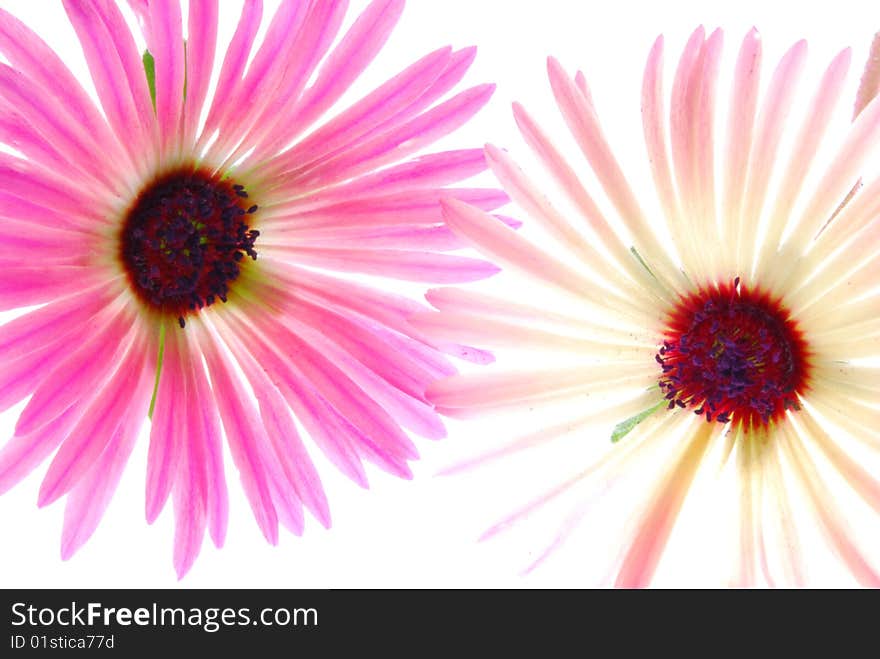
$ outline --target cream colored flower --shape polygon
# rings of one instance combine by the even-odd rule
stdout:
[[[559,468],[559,484],[543,491],[492,530],[491,534],[570,496],[569,516],[536,564],[565,540],[591,508],[609,507],[618,480],[635,486],[638,503],[620,516],[624,541],[591,534],[592,542],[620,545],[612,567],[617,586],[649,585],[685,507],[719,494],[718,466],[734,467],[738,520],[730,519],[739,538],[733,584],[810,584],[815,532],[858,582],[876,587],[880,582],[847,496],[880,511],[880,483],[857,456],[876,453],[880,424],[880,369],[869,360],[880,355],[880,306],[876,262],[880,244],[880,179],[853,189],[880,140],[880,101],[869,101],[838,145],[826,140],[851,60],[848,49],[832,60],[806,108],[793,105],[807,51],[805,42],[796,43],[784,56],[760,93],[761,42],[755,30],[746,36],[739,51],[725,116],[716,118],[716,91],[722,47],[721,30],[707,36],[701,27],[689,39],[676,70],[668,110],[662,84],[663,39],[657,39],[648,59],[642,95],[643,132],[661,214],[646,213],[605,137],[583,74],[571,78],[554,59],[548,65],[555,101],[606,198],[600,199],[521,105],[513,110],[522,135],[577,213],[561,213],[505,151],[489,146],[485,152],[495,175],[532,220],[517,234],[483,212],[453,199],[445,207],[448,224],[494,261],[528,277],[528,286],[545,290],[538,305],[456,288],[433,291],[428,298],[438,310],[412,321],[438,338],[527,351],[531,370],[456,375],[430,388],[429,397],[450,416],[551,407],[555,416],[544,427],[477,459],[481,461],[526,450],[531,457],[520,479],[524,486],[545,470]],[[568,437],[568,454],[558,468],[542,461],[543,451]],[[786,130],[796,131],[790,155],[779,147]],[[820,170],[820,147],[835,154]],[[699,553],[688,560],[718,561]],[[850,492],[837,492],[841,479]]]

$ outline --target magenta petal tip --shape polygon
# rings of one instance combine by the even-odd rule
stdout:
[[[42,482],[38,495],[37,504],[37,508],[42,508],[54,502],[64,494],[57,490],[57,485],[53,484],[51,487],[47,486],[46,481]]]
[[[145,509],[145,519],[148,525],[152,525],[157,519],[160,514],[162,509],[164,506],[164,501],[160,503],[155,501],[154,499],[150,499],[146,502]]]
[[[478,51],[478,47],[475,45],[471,45],[454,52],[453,55],[462,58],[462,67],[468,68],[474,60]]]
[[[69,561],[76,552],[78,548],[69,543],[62,542],[60,550],[60,557],[62,561]]]

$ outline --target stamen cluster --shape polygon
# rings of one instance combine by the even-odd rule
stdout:
[[[798,396],[806,387],[807,353],[805,341],[787,311],[768,295],[742,286],[738,277],[733,283],[704,290],[682,299],[670,315],[666,337],[655,358],[663,371],[658,383],[670,407],[690,408],[709,422],[734,423],[746,429],[767,425],[790,409],[799,409]]]
[[[247,223],[248,216],[255,214],[259,207],[249,202],[244,186],[220,179],[217,175],[197,170],[181,170],[164,175],[145,188],[130,209],[124,225],[122,240],[122,256],[134,288],[145,302],[167,313],[177,315],[180,326],[184,327],[186,314],[212,304],[218,299],[226,303],[230,283],[238,278],[245,254],[255,260],[257,256],[254,245],[260,231],[251,229]]]

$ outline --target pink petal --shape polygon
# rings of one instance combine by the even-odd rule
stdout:
[[[185,374],[182,367],[184,359],[177,330],[170,326],[166,331],[165,346],[151,424],[147,460],[145,515],[147,523],[152,524],[158,517],[170,494],[179,470],[179,462],[186,448],[188,430],[185,425],[188,413],[184,406],[187,400]]]
[[[294,171],[297,178],[301,178],[301,172],[313,167],[315,163],[320,163],[343,147],[347,147],[359,136],[412,102],[436,79],[447,65],[450,54],[449,47],[432,52],[415,63],[352,106],[317,129],[277,159],[277,163],[271,166],[271,173]]]
[[[288,508],[291,503],[302,501],[325,528],[330,526],[330,513],[325,493],[318,474],[300,438],[289,409],[280,393],[234,333],[230,332],[230,346],[253,388],[259,405],[260,412],[270,444],[270,451],[281,468],[283,478],[273,486],[273,501],[284,502]],[[302,521],[301,516],[289,519],[290,524],[285,524],[301,531]],[[293,496],[283,494],[289,489]]]
[[[756,584],[756,571],[757,543],[764,538],[761,532],[762,503],[759,498],[761,493],[758,484],[761,478],[761,461],[752,458],[752,454],[755,450],[753,438],[740,436],[738,441],[737,482],[739,496],[738,515],[739,519],[738,530],[739,545],[736,570],[732,585],[738,588],[753,588]]]
[[[481,365],[487,365],[495,362],[495,357],[492,352],[461,344],[444,342],[440,341],[433,344],[439,350],[444,353],[474,364]]]
[[[130,366],[140,376],[123,413],[122,421],[97,459],[91,466],[87,473],[70,492],[65,508],[61,554],[62,560],[67,560],[86,542],[96,529],[116,488],[133,449],[148,408],[151,390],[150,369],[146,367],[147,362],[146,355],[136,355]]]
[[[805,426],[807,433],[814,441],[825,457],[834,468],[871,508],[880,514],[880,480],[868,471],[844,450],[840,446],[810,413],[799,415],[799,422]]]
[[[8,191],[0,191],[0,217],[7,219],[12,219],[34,226],[80,232],[79,240],[87,240],[92,238],[85,225],[89,223],[86,219],[73,216],[51,209],[31,200],[15,196]]]
[[[131,94],[136,110],[138,121],[145,138],[151,146],[154,142],[157,129],[156,118],[143,66],[142,55],[124,18],[115,3],[111,3],[104,0],[95,6],[106,26],[125,73],[125,81]],[[136,153],[135,165],[145,165],[145,153]],[[120,141],[131,140],[132,136],[120,135]]]
[[[761,214],[783,132],[807,54],[806,42],[800,41],[787,52],[775,70],[756,125],[755,145],[761,145],[752,151],[749,163],[749,171],[742,209],[742,221],[738,222],[737,266],[742,264],[742,268],[751,268],[751,260],[754,253],[754,237],[750,228],[757,227],[757,220]]]
[[[695,116],[696,128],[695,160],[697,164],[697,179],[702,186],[697,197],[699,210],[704,221],[701,225],[707,229],[709,238],[717,240],[716,225],[716,197],[714,132],[717,82],[723,46],[723,32],[717,28],[708,38],[702,54],[703,64],[699,79],[700,89]]]
[[[714,129],[715,88],[723,40],[721,30],[716,30],[706,41],[701,27],[689,41],[677,72],[671,106],[672,136],[672,152],[682,210],[687,216],[700,218],[699,222],[691,224],[691,231],[675,231],[674,238],[688,247],[680,250],[686,269],[696,273],[711,274],[715,265],[705,262],[704,251],[698,247],[708,242],[717,242],[715,204],[714,153],[713,133]]]
[[[851,58],[851,52],[848,48],[842,52],[831,62],[824,75],[810,105],[811,110],[805,118],[795,142],[795,149],[778,187],[779,192],[770,217],[781,218],[791,218],[793,209],[823,138],[825,137],[834,110],[840,99],[840,93],[846,78]],[[782,235],[787,223],[779,221],[768,223],[765,247],[762,253],[763,263],[759,264],[759,277],[762,265],[766,267],[768,259],[775,257]]]
[[[31,207],[35,204],[69,216],[71,226],[96,228],[104,222],[99,214],[105,210],[95,199],[91,199],[72,184],[42,169],[38,169],[26,161],[0,153],[0,191],[5,199],[22,199],[25,208]]]
[[[143,394],[137,388],[141,380],[146,342],[143,337],[137,337],[129,346],[124,358],[107,360],[110,366],[120,366],[111,376],[106,387],[106,395],[95,399],[83,413],[51,462],[40,488],[38,506],[45,506],[66,493],[79,482],[94,464],[110,441],[126,415],[133,396],[138,397]],[[90,379],[84,368],[80,380],[72,385],[72,389],[93,388],[98,380]]]
[[[348,230],[336,229],[320,231],[310,231],[292,235],[290,240],[279,241],[288,244],[298,244],[311,246],[389,250],[413,250],[420,249],[436,252],[448,252],[464,248],[467,244],[446,226],[398,227],[382,227]]]
[[[628,468],[628,461],[642,458],[647,446],[647,442],[657,438],[666,428],[662,425],[653,427],[651,435],[642,441],[628,440],[624,445],[605,452],[599,459],[594,461],[585,469],[573,477],[546,491],[516,510],[483,533],[478,541],[485,541],[508,529],[546,504],[584,483],[593,475],[604,470],[606,475],[606,480],[613,482],[615,472],[626,472]]]
[[[316,394],[296,369],[278,358],[273,349],[259,339],[248,346],[250,350],[267,371],[287,403],[291,407],[311,438],[334,465],[345,475],[362,487],[367,487],[367,479],[359,457],[348,436],[337,420],[338,416],[326,401]]]
[[[55,101],[54,112],[67,114],[72,118],[76,118],[86,134],[92,136],[94,143],[102,145],[105,162],[120,163],[121,155],[119,144],[112,136],[105,122],[82,87],[55,52],[38,36],[13,16],[0,8],[0,50],[8,59],[11,65],[23,73]]]
[[[0,259],[6,263],[26,267],[33,262],[75,265],[90,253],[88,238],[81,233],[62,230],[45,226],[37,226],[11,218],[0,223]]]
[[[447,227],[442,225],[413,226],[407,222],[395,222],[397,218],[391,217],[390,221],[395,224],[372,226],[359,226],[344,222],[343,218],[339,218],[339,226],[323,226],[316,228],[298,226],[289,230],[280,229],[273,231],[267,227],[261,234],[265,239],[265,245],[273,245],[292,250],[299,246],[307,247],[352,249],[369,251],[378,250],[446,252],[458,250],[468,246],[461,238]],[[6,260],[11,265],[18,264],[21,255],[10,248],[5,255],[0,247],[0,260]],[[67,262],[70,255],[59,252],[55,254],[55,262]],[[52,256],[54,246],[40,246],[47,251],[47,258]],[[382,222],[389,218],[377,217],[377,221]]]
[[[488,262],[467,257],[416,251],[341,249],[310,247],[287,248],[280,246],[272,246],[277,250],[281,250],[289,254],[298,264],[315,266],[326,269],[354,272],[406,280],[442,283],[456,283],[484,279],[497,273],[501,269]]]
[[[822,233],[818,241],[811,249],[811,257],[815,253],[816,263],[821,262],[825,271],[840,258],[845,258],[853,263],[858,263],[851,255],[853,248],[836,251],[851,239],[862,234],[880,216],[880,179],[876,179],[863,187],[840,211],[833,221]],[[827,283],[823,280],[820,282],[810,282],[823,291],[827,291]]]
[[[619,340],[620,335],[618,331],[605,329],[595,325],[588,320],[562,312],[551,312],[539,306],[513,301],[484,293],[456,287],[429,289],[425,297],[436,309],[446,312],[470,314],[476,313],[489,318],[520,321],[535,326],[549,326],[559,330],[592,336],[597,339]],[[646,331],[631,334],[634,344],[649,346],[654,344],[655,338]]]
[[[400,478],[411,478],[411,473],[406,463],[406,459],[417,456],[410,439],[341,372],[304,341],[291,332],[284,332],[282,336],[276,336],[282,328],[263,323],[258,329],[267,336],[267,346],[270,353],[263,352],[260,361],[273,374],[273,380],[312,436],[331,459],[348,475],[361,485],[366,486],[366,479],[356,455],[365,457],[384,470]],[[297,360],[288,359],[290,349],[296,352]],[[248,326],[240,326],[237,331],[249,332]]]
[[[397,124],[409,120],[427,108],[452,89],[461,81],[475,59],[477,48],[472,46],[461,50],[452,52],[447,67],[432,85],[412,104],[390,119],[384,124],[378,126],[365,136],[371,138]]]
[[[229,447],[242,481],[243,486],[258,525],[267,541],[274,545],[278,543],[278,518],[268,486],[265,460],[267,456],[260,450],[266,443],[265,430],[238,377],[230,372],[227,359],[221,354],[215,339],[205,331],[200,331],[199,345],[203,352],[211,379],[215,403],[219,410]]]
[[[762,44],[757,31],[753,27],[744,38],[738,56],[734,76],[730,109],[728,113],[727,143],[723,169],[725,177],[724,183],[723,202],[726,224],[732,227],[738,226],[741,213],[750,157],[753,142],[755,118],[759,89],[762,52]]]
[[[216,406],[204,402],[211,401],[213,395],[210,389],[200,354],[195,349],[186,350],[190,372],[187,384],[187,392],[189,399],[186,408],[189,414],[187,426],[194,429],[193,441],[199,441],[204,463],[206,486],[207,513],[209,532],[216,546],[220,547],[224,544],[228,522],[228,496],[224,468],[220,422]]]
[[[82,414],[82,406],[71,406],[58,418],[29,434],[24,435],[16,434],[0,449],[0,495],[8,491],[26,477],[50,455],[65,439]]]
[[[233,149],[239,141],[261,116],[261,105],[253,103],[253,99],[270,99],[278,93],[278,87],[288,67],[279,66],[279,62],[287,62],[292,48],[297,44],[299,32],[307,13],[308,3],[284,0],[275,12],[261,44],[249,65],[244,79],[239,82],[226,100],[228,109],[220,123],[218,141],[212,148],[211,153],[225,153]]]
[[[203,132],[196,147],[199,151],[217,130],[220,122],[230,110],[228,101],[242,78],[255,37],[259,29],[262,17],[263,7],[263,0],[254,0],[243,3],[242,12],[232,39],[228,45],[213,98]]]
[[[426,372],[418,373],[419,379],[407,377],[408,373],[416,374],[418,366],[391,354],[386,350],[379,352],[379,341],[373,341],[368,328],[354,326],[345,334],[330,329],[334,324],[339,325],[335,318],[316,322],[304,314],[298,314],[297,318],[309,324],[314,331],[311,339],[337,365],[366,393],[398,423],[425,437],[436,439],[444,437],[446,433],[442,423],[431,406],[424,402],[424,388],[432,379]],[[376,344],[372,351],[367,346],[372,343]],[[385,355],[385,359],[376,359],[379,354]],[[377,337],[388,332],[378,332]],[[407,381],[416,379],[412,385]],[[318,318],[323,316],[319,311]],[[408,390],[403,389],[409,384]]]
[[[308,126],[304,125],[294,128],[292,124],[301,105],[303,90],[332,44],[341,26],[348,7],[348,0],[337,2],[319,2],[313,3],[302,27],[295,37],[297,48],[290,53],[285,78],[278,91],[270,97],[254,126],[245,138],[233,157],[244,156],[244,144],[257,145],[251,156],[245,156],[244,163],[263,163],[285,149]]]
[[[78,328],[85,327],[93,330],[94,326],[90,319],[100,310],[107,307],[110,302],[104,295],[100,295],[96,289],[90,289],[22,315],[0,326],[0,360],[7,361],[26,355],[38,349],[52,345],[55,341],[59,341]]]
[[[308,126],[336,103],[342,95],[370,64],[386,42],[402,13],[405,3],[401,0],[374,0],[360,15],[342,39],[322,64],[314,84],[310,87],[300,100],[298,112],[290,127],[291,132],[296,132]]]
[[[57,367],[69,354],[70,350],[68,341],[78,342],[87,336],[84,332],[77,332],[66,336],[64,340],[51,340],[42,348],[16,358],[5,361],[3,370],[0,374],[0,410],[6,410],[31,394],[46,380],[51,378]]]
[[[90,334],[104,332],[106,321],[94,316],[96,310],[107,307],[107,300],[92,291],[39,309],[19,317],[0,328],[0,358],[5,359],[6,367],[0,380],[0,409],[4,409],[32,393],[40,383],[50,377],[70,351],[69,345],[78,345]],[[0,450],[0,491],[7,489],[24,477],[58,446],[81,415],[83,410],[101,390],[92,390],[61,414],[57,419],[26,435],[17,435]]]
[[[179,144],[182,114],[185,71],[185,57],[181,8],[178,0],[149,0],[150,41],[147,46],[155,60],[155,88],[156,92],[155,105],[161,142],[166,154],[174,153],[183,145]]]
[[[698,164],[695,158],[697,115],[701,82],[699,78],[703,68],[706,41],[704,28],[700,26],[693,33],[687,43],[680,59],[673,85],[670,113],[671,123],[671,147],[677,182],[682,204],[686,205],[700,195],[698,176]],[[683,209],[691,212],[695,209]]]
[[[78,266],[56,265],[30,266],[4,268],[4,274],[0,284],[0,311],[43,303],[68,295],[73,294],[85,287],[90,287],[106,279],[104,273],[96,272],[94,268]]]
[[[654,278],[643,274],[644,268],[635,265],[628,249],[613,232],[598,208],[557,151],[539,134],[531,130],[538,128],[532,124],[523,111],[519,112],[515,108],[523,133],[533,138],[533,145],[537,143],[538,149],[544,153],[554,174],[562,177],[561,181],[581,206],[585,215],[602,236],[602,244],[614,257],[608,260],[605,250],[593,248],[593,241],[553,207],[532,179],[513,160],[506,152],[488,143],[485,148],[485,155],[491,169],[513,200],[535,219],[562,245],[573,253],[583,264],[592,264],[603,258],[615,268],[626,268],[637,282],[646,282]],[[624,286],[630,282],[618,282]]]
[[[494,262],[521,270],[549,284],[579,296],[592,289],[592,283],[573,270],[551,257],[514,231],[506,227],[484,212],[452,199],[442,201],[444,216],[449,226],[491,258]]]
[[[399,160],[436,141],[460,127],[476,114],[489,100],[494,92],[494,85],[481,85],[464,91],[407,122],[382,134],[343,151],[307,172],[301,182],[303,186],[320,187],[333,184],[375,169],[385,164]]]
[[[443,198],[454,198],[486,211],[493,210],[507,203],[509,199],[505,193],[493,189],[435,188],[402,192],[380,196],[357,198],[353,191],[349,195],[349,186],[342,186],[333,189],[332,194],[311,196],[315,206],[291,204],[291,213],[277,216],[265,221],[270,232],[305,231],[314,228],[339,228],[364,225],[387,226],[442,223],[443,218],[439,202]],[[322,197],[326,203],[321,203],[315,197]],[[350,185],[357,188],[357,180]]]
[[[657,240],[634,194],[609,146],[599,123],[595,110],[584,94],[580,91],[555,59],[549,58],[548,71],[554,95],[569,128],[598,178],[600,183],[626,226],[633,235],[635,244],[639,251],[652,265],[655,271],[674,282],[682,279],[681,274],[671,262],[667,252],[657,244]]]
[[[273,272],[280,281],[306,294],[331,309],[342,309],[376,321],[398,332],[404,336],[389,334],[384,337],[390,349],[403,353],[431,373],[434,378],[454,373],[455,369],[439,352],[428,345],[426,340],[421,339],[407,321],[411,315],[425,310],[425,306],[409,298],[352,282],[339,279],[301,268],[286,266]]]
[[[537,400],[557,394],[573,395],[579,391],[595,388],[600,380],[591,378],[582,366],[549,368],[530,371],[485,372],[462,374],[437,381],[429,386],[426,393],[429,401],[440,407],[492,407],[510,403]],[[624,377],[638,371],[639,367],[615,366],[615,369],[606,368],[606,378]]]
[[[178,449],[181,455],[177,461],[177,472],[173,478],[173,504],[175,516],[175,536],[173,561],[179,580],[188,572],[200,552],[209,515],[207,510],[210,486],[208,480],[209,462],[202,407],[195,393],[194,361],[200,356],[190,349],[183,340],[180,347],[181,368],[185,398],[183,402],[183,419],[180,426],[184,434],[179,435]]]
[[[33,128],[25,118],[14,109],[0,106],[0,141],[22,153],[29,160],[34,161],[40,165],[50,169],[63,170],[72,165],[45,139]]]
[[[861,78],[854,109],[854,115],[853,119],[857,118],[860,113],[877,94],[880,89],[880,35],[875,35],[870,51],[868,62]]]
[[[192,567],[201,550],[207,519],[203,494],[197,488],[196,481],[191,477],[192,457],[185,454],[180,463],[180,473],[175,479],[173,494],[173,502],[175,514],[175,522],[173,562],[178,579],[182,579]]]
[[[128,3],[132,10],[135,14],[148,42],[152,41],[150,20],[149,1],[151,0],[127,0]]]
[[[671,222],[680,215],[678,195],[673,178],[672,166],[670,161],[667,131],[667,116],[665,111],[662,69],[663,63],[664,40],[661,35],[655,42],[650,52],[644,74],[642,90],[642,109],[643,129],[648,157],[655,187],[666,216]]]
[[[136,81],[129,77],[132,73],[135,56],[133,39],[117,8],[109,3],[103,7],[98,3],[64,1],[64,7],[80,41],[104,112],[120,143],[128,152],[132,162],[136,163],[148,156],[147,139],[151,136],[152,114],[141,114],[151,109],[149,94],[141,65]],[[124,80],[126,84],[120,84],[119,80]],[[135,102],[138,95],[140,103]]]
[[[21,414],[16,425],[16,433],[27,434],[54,419],[82,396],[101,385],[111,374],[132,341],[131,319],[117,313],[103,320],[101,329],[71,352],[68,357],[57,365],[54,371],[36,390]]]
[[[351,314],[341,313],[292,294],[285,306],[285,310],[335,343],[401,391],[419,399],[423,399],[425,385],[433,379],[432,372],[418,361],[418,357],[409,351],[396,349],[396,344],[400,341],[391,330],[376,322],[363,319]]]
[[[194,143],[204,103],[207,97],[214,61],[217,40],[219,5],[219,0],[193,0],[189,3],[188,34],[186,57],[186,70],[187,91],[184,103],[184,143]]]
[[[643,588],[649,585],[676,520],[708,446],[714,428],[708,424],[702,424],[693,436],[677,461],[657,488],[646,511],[642,515],[636,534],[625,553],[615,585],[622,588]]]
[[[531,351],[556,352],[563,354],[602,354],[613,350],[615,357],[621,361],[651,360],[656,351],[656,345],[641,345],[621,335],[611,340],[599,340],[570,333],[558,333],[507,319],[489,318],[482,314],[472,314],[448,312],[429,312],[416,315],[409,320],[412,325],[434,339],[450,341],[466,341],[493,348],[510,347]]]
[[[615,254],[619,263],[625,264],[631,257],[596,203],[582,184],[574,170],[522,105],[515,103],[513,107],[514,117],[518,127],[525,140],[540,158],[545,167],[553,174],[567,195],[579,209],[592,230],[596,232],[604,246]],[[573,229],[559,212],[555,211],[538,187],[519,167],[505,151],[491,145],[486,145],[486,156],[490,166],[505,188],[510,190],[516,202],[525,208],[530,216],[543,221],[548,230],[580,249],[584,249],[585,237]],[[621,256],[626,253],[626,260]]]
[[[869,158],[876,150],[877,145],[880,140],[880,98],[875,97],[864,109],[853,123],[844,141],[818,183],[815,190],[806,207],[801,214],[801,223],[807,223],[802,232],[799,244],[803,245],[822,227],[851,189]]]
[[[793,519],[793,511],[790,497],[784,484],[781,462],[782,442],[776,442],[776,450],[767,461],[772,472],[768,477],[780,485],[773,488],[773,502],[775,506],[775,516],[781,528],[783,555],[783,568],[789,583],[795,587],[803,587],[806,583],[806,573],[801,543]]]
[[[444,186],[469,178],[486,170],[487,166],[481,149],[470,149],[436,153],[420,156],[410,161],[365,175],[345,185],[347,199],[353,199],[358,194],[383,195],[390,195],[398,193],[410,193],[423,186],[428,187]],[[297,183],[289,183],[289,188],[299,190]]]
[[[106,165],[106,158],[102,160],[97,152],[94,137],[87,134],[75,119],[58,110],[56,104],[39,88],[18,71],[0,63],[0,97],[16,108],[34,129],[56,149],[69,163],[76,163],[78,169],[89,176],[113,189],[114,184],[112,176]]]
[[[854,535],[827,488],[822,481],[812,460],[801,444],[800,439],[790,430],[785,436],[784,447],[795,471],[797,482],[812,510],[814,516],[838,557],[846,566],[861,585],[871,588],[880,587],[880,575],[866,559],[864,554],[854,541]]]
[[[260,328],[272,342],[282,357],[286,356],[296,363],[296,367],[316,390],[324,398],[349,422],[381,450],[395,457],[406,458],[418,457],[412,442],[389,415],[368,396],[332,362],[304,337],[309,335],[295,322],[283,327],[269,327],[267,323],[260,323]]]
[[[278,470],[273,470],[269,475],[268,483],[274,505],[277,512],[280,524],[291,533],[298,537],[303,535],[305,520],[303,510],[303,504],[294,490],[287,485],[279,476]]]

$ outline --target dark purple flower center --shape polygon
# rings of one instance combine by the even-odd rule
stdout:
[[[127,213],[122,234],[122,254],[133,288],[145,302],[165,313],[176,315],[181,328],[185,325],[185,316],[219,300],[226,303],[230,283],[238,278],[244,257],[258,258],[254,245],[259,232],[250,228],[247,222],[259,208],[249,201],[244,187],[204,170],[182,169],[163,175],[144,188]]]
[[[659,385],[670,407],[690,408],[710,422],[733,423],[746,430],[765,426],[780,419],[788,409],[799,409],[798,396],[807,388],[808,370],[808,350],[804,338],[787,310],[767,294],[745,288],[737,277],[733,283],[707,289],[681,299],[668,319],[666,339],[655,358],[662,368]]]

